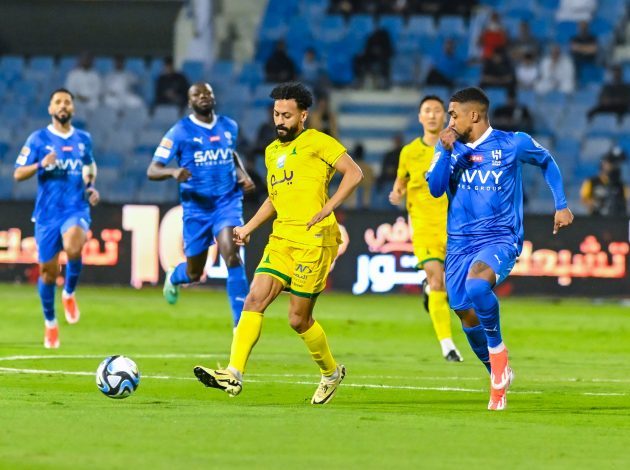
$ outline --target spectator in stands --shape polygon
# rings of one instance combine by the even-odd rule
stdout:
[[[115,109],[138,108],[143,106],[143,101],[141,97],[134,92],[134,87],[138,84],[139,80],[136,75],[124,69],[124,58],[121,56],[115,56],[115,67],[113,71],[106,75],[104,82],[104,103],[109,106]]]
[[[355,56],[353,61],[354,73],[359,86],[363,86],[366,76],[371,75],[375,80],[376,86],[381,89],[389,87],[390,77],[390,68],[391,60],[394,54],[394,50],[389,33],[385,28],[378,28],[370,34],[367,40],[363,51]]]
[[[310,113],[308,118],[311,127],[327,134],[335,138],[338,138],[336,114],[330,105],[329,98],[324,95],[318,98],[314,110]]]
[[[540,53],[540,43],[531,33],[530,27],[527,21],[522,20],[519,24],[519,30],[518,35],[509,42],[508,46],[508,50],[511,60],[515,62],[519,62],[528,54],[535,57]]]
[[[70,71],[66,80],[65,87],[74,94],[75,105],[83,106],[88,109],[93,110],[100,105],[103,88],[102,80],[99,74],[92,68],[93,62],[93,58],[91,54],[85,53],[81,55],[77,67]]]
[[[540,71],[537,63],[533,55],[529,52],[524,54],[524,55],[517,64],[515,70],[517,86],[519,90],[530,90],[534,88],[538,82],[540,75]]]
[[[506,131],[521,131],[531,133],[533,120],[531,115],[527,106],[518,102],[514,90],[510,90],[507,95],[506,103],[496,108],[493,115],[493,127]]]
[[[234,60],[235,56],[235,47],[240,37],[238,27],[235,22],[232,21],[228,23],[226,34],[224,38],[220,41],[218,49],[218,59],[223,60]]]
[[[390,189],[393,185],[396,179],[400,153],[403,146],[403,134],[398,133],[393,136],[393,148],[387,152],[384,156],[381,167],[381,171],[375,185],[379,191],[384,188]]]
[[[156,85],[155,102],[156,105],[176,105],[182,109],[187,106],[188,98],[187,93],[190,85],[186,77],[181,73],[175,70],[173,59],[170,56],[164,59],[164,69],[157,79]]]
[[[481,48],[481,59],[484,60],[490,59],[496,48],[502,48],[506,46],[508,41],[508,37],[502,24],[499,14],[495,11],[493,11],[490,16],[479,37],[479,45]]]
[[[541,61],[540,71],[541,77],[536,89],[540,93],[546,93],[552,91],[559,91],[565,93],[572,93],[575,88],[575,68],[571,59],[567,54],[563,53],[559,45],[555,44],[551,46],[549,54]]]
[[[305,50],[300,69],[300,81],[301,81],[308,86],[314,89],[318,87],[323,75],[324,70],[321,63],[317,57],[315,49],[310,47]]]
[[[578,73],[579,75],[584,66],[592,65],[596,63],[598,52],[598,45],[597,38],[590,32],[588,22],[582,20],[578,25],[578,33],[570,39],[570,51]]]
[[[480,87],[502,87],[510,90],[514,88],[515,84],[515,70],[504,48],[500,47],[495,49],[489,59],[484,60],[481,74]]]
[[[556,20],[559,21],[575,22],[582,21],[590,21],[597,6],[597,0],[561,0],[556,14]]]
[[[630,192],[622,179],[621,166],[625,159],[625,155],[620,148],[615,148],[603,157],[600,163],[600,170],[599,174],[584,181],[580,191],[582,202],[585,206],[591,215],[611,217],[624,217],[627,213],[627,202]]]
[[[349,208],[361,208],[365,209],[370,207],[371,203],[372,192],[374,185],[374,171],[371,165],[364,160],[364,147],[361,143],[357,143],[355,146],[352,154],[355,161],[362,170],[364,177],[360,184],[353,193],[346,201],[345,206]]]
[[[449,38],[444,41],[442,52],[435,55],[432,59],[432,65],[426,79],[426,84],[429,85],[453,87],[455,82],[452,79],[453,70],[462,70],[466,65],[465,61],[459,58],[456,53],[456,43],[454,39]]]
[[[265,68],[266,82],[271,83],[280,83],[295,80],[296,76],[296,65],[286,52],[286,44],[283,39],[276,42],[275,48],[271,55],[266,61]]]
[[[601,113],[616,113],[621,121],[624,114],[630,112],[630,84],[623,81],[623,71],[620,65],[616,65],[611,68],[611,78],[609,83],[605,84],[601,90],[597,105],[588,112],[589,120],[596,114]]]

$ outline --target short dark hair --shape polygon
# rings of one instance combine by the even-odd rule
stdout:
[[[72,92],[71,93],[68,89],[61,87],[56,89],[50,94],[49,101],[53,98],[55,94],[60,93],[65,93],[71,96],[71,97],[74,101],[74,96]]]
[[[454,93],[451,98],[451,102],[466,103],[471,102],[475,102],[483,105],[487,108],[489,108],[490,104],[489,98],[486,94],[481,88],[477,87],[469,87],[460,90]]]
[[[306,86],[299,82],[286,82],[278,85],[270,92],[270,97],[275,100],[295,100],[299,109],[304,110],[308,109],[313,104],[313,96]]]
[[[435,101],[439,102],[442,106],[444,108],[445,108],[445,104],[441,98],[439,96],[435,95],[425,95],[420,102],[419,107],[420,109],[424,103],[428,101]]]

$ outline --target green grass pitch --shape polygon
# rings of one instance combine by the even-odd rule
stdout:
[[[316,316],[325,328],[335,357],[347,366],[348,376],[332,403],[318,408],[308,404],[319,377],[303,343],[286,323],[287,298],[282,295],[267,312],[261,338],[250,359],[242,394],[235,398],[204,387],[191,375],[194,364],[226,365],[231,337],[231,322],[225,292],[186,288],[175,307],[165,304],[158,289],[80,287],[78,295],[83,316],[79,324],[70,326],[61,318],[61,349],[52,352],[43,348],[43,323],[35,287],[3,285],[0,347],[0,469],[43,468],[169,468],[390,468],[625,469],[630,468],[630,309],[613,304],[596,305],[588,301],[502,300],[503,331],[516,375],[505,412],[487,412],[488,378],[484,368],[475,360],[454,316],[455,340],[466,361],[455,365],[442,360],[429,320],[416,297],[400,295],[355,297],[327,292],[317,301]],[[107,399],[96,389],[94,373],[102,357],[123,353],[136,361],[143,376],[136,394],[124,400]]]

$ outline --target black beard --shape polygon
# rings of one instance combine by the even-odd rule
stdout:
[[[279,129],[277,127],[276,130],[277,136],[279,141],[283,143],[288,142],[289,142],[295,139],[298,130],[297,127],[291,128],[288,129],[283,127],[282,130],[283,130],[287,133],[283,136],[281,136],[278,132]]]
[[[53,118],[61,124],[64,125],[69,122],[72,118],[72,115],[69,113],[68,112],[65,116],[53,115]]]
[[[193,104],[191,106],[194,112],[200,115],[208,117],[211,115],[214,109],[214,105],[208,105],[204,107],[197,105]]]

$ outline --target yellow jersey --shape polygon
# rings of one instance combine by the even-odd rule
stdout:
[[[340,157],[346,152],[346,148],[333,138],[314,129],[305,129],[292,141],[283,143],[276,139],[265,149],[265,162],[267,170],[267,184],[269,197],[277,213],[273,226],[272,235],[298,243],[315,246],[333,246],[341,244],[341,236],[334,212],[307,231],[307,223],[321,210],[328,200],[328,186],[335,171],[334,166]]]
[[[426,175],[434,155],[434,147],[426,145],[421,138],[417,138],[403,147],[400,154],[397,176],[404,179],[408,178],[406,204],[415,231],[435,233],[446,233],[446,228],[448,201],[446,194],[438,198],[434,198],[430,193],[426,179]]]

